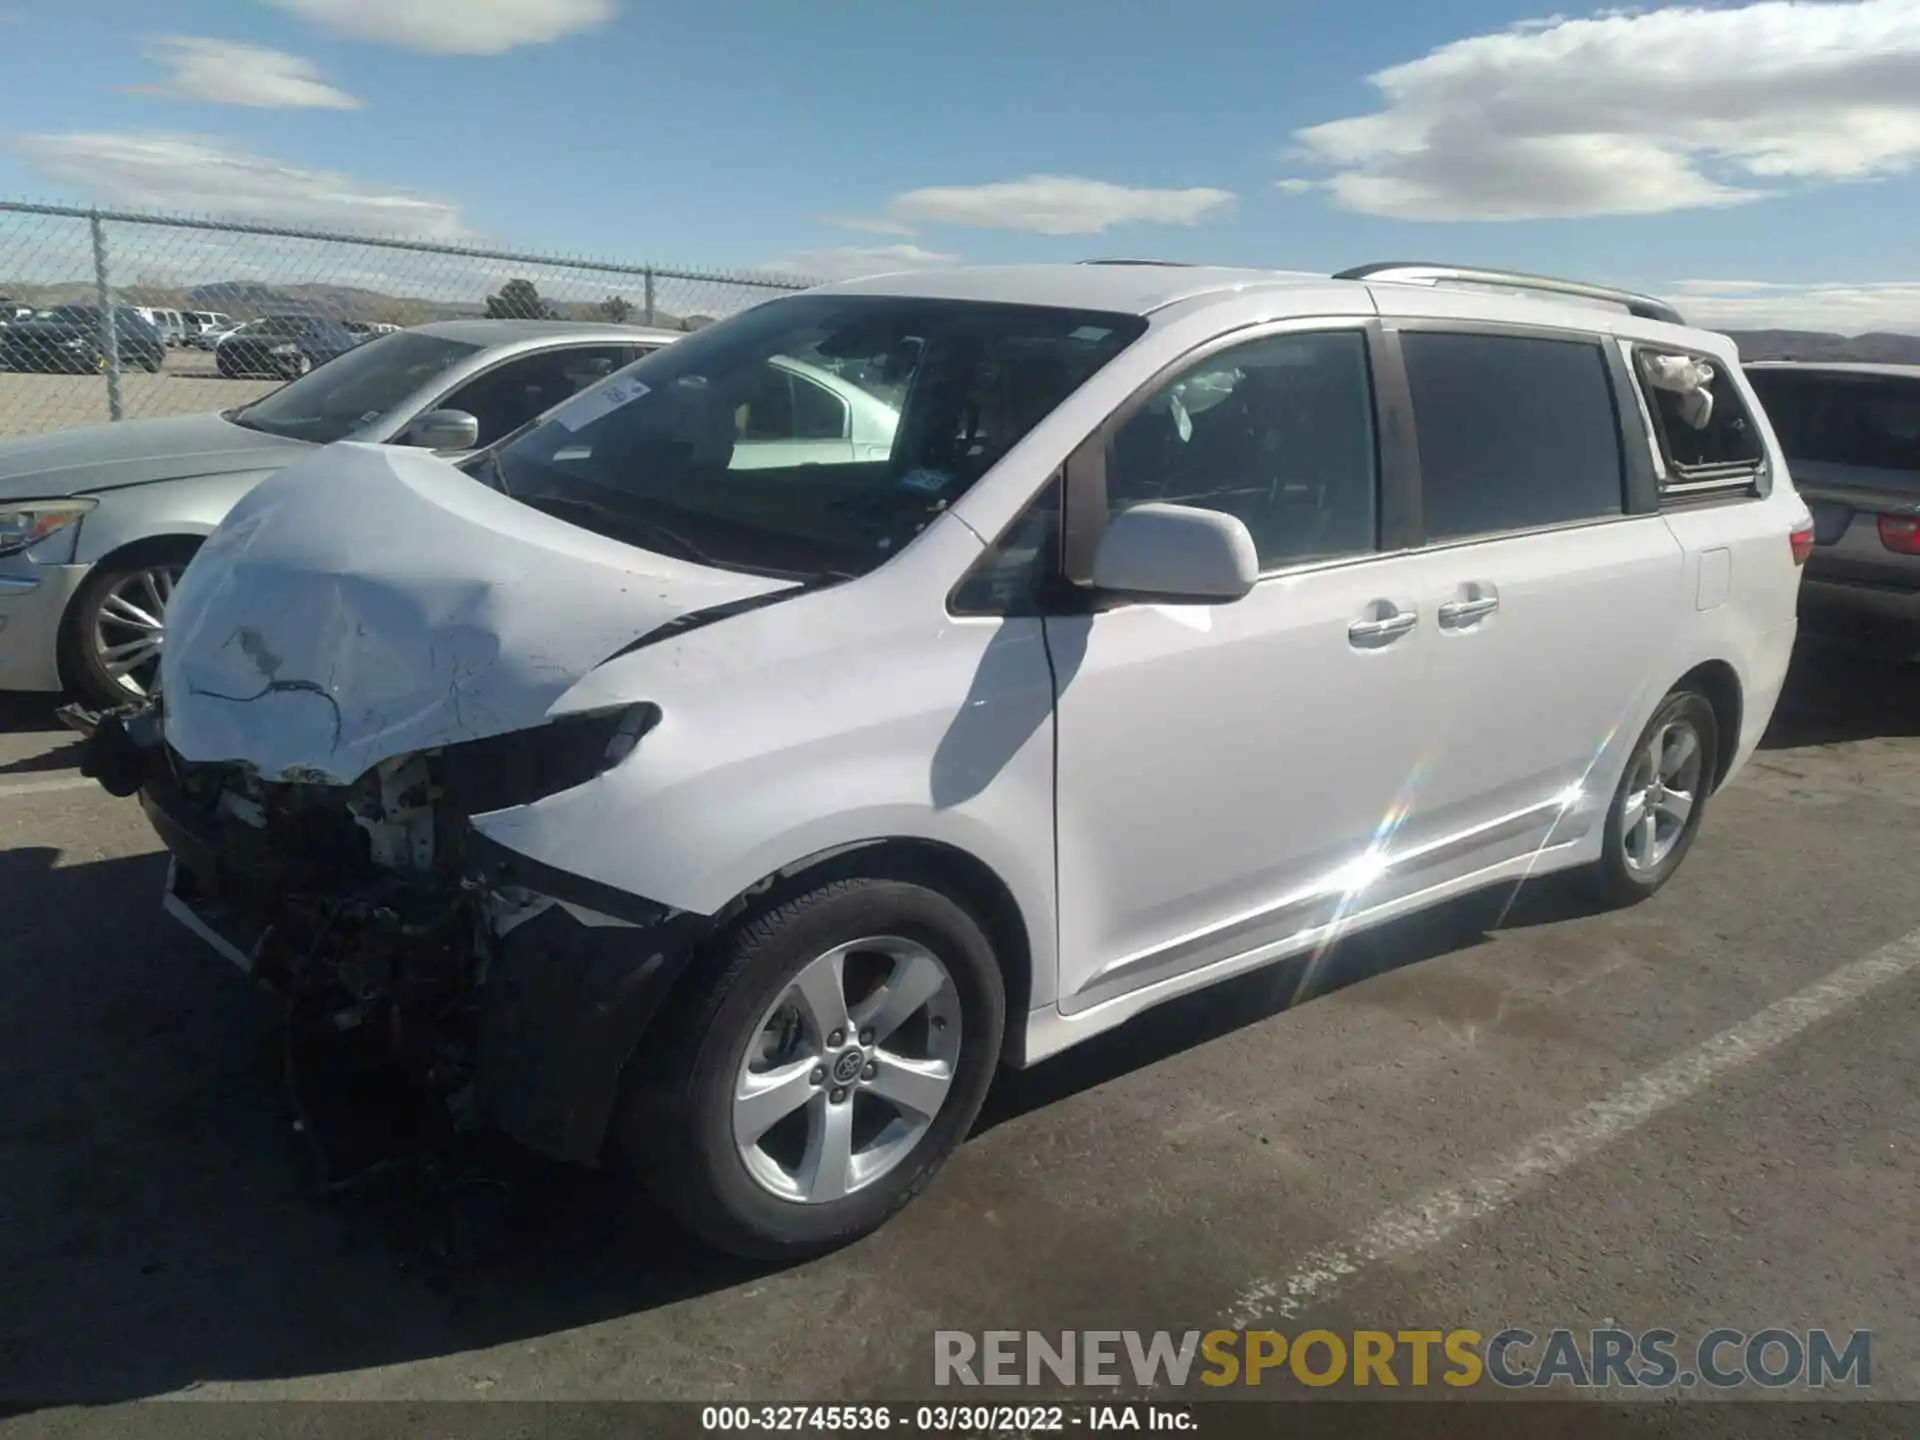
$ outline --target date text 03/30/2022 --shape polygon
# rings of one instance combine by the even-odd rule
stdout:
[[[1066,1433],[1074,1430],[1186,1432],[1196,1429],[1197,1417],[1183,1405],[1113,1404],[953,1405],[743,1405],[702,1407],[702,1430],[715,1432],[816,1434],[834,1432],[890,1432],[961,1435]]]

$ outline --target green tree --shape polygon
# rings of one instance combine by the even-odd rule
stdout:
[[[612,295],[595,307],[598,317],[612,323],[627,323],[635,312],[635,307],[623,297]]]
[[[488,318],[525,319],[556,319],[558,315],[539,294],[534,283],[528,279],[516,278],[506,282],[497,293],[487,297],[485,313]]]

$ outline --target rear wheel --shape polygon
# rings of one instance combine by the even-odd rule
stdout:
[[[166,614],[172,591],[197,546],[185,540],[155,545],[96,567],[75,595],[64,626],[61,645],[62,670],[73,690],[90,706],[112,709],[147,697],[157,685],[160,654],[164,644]]]
[[[689,991],[653,1029],[668,1040],[650,1066],[629,1077],[616,1144],[645,1167],[650,1186],[681,1221],[721,1248],[750,1257],[791,1260],[837,1248],[875,1229],[918,1194],[969,1131],[997,1066],[1006,1006],[1001,975],[984,931],[967,911],[937,891],[901,881],[861,878],[833,882],[741,924],[723,944],[702,989]]]
[[[311,371],[313,364],[311,357],[303,352],[288,358],[282,366],[282,373],[288,380],[300,378]]]
[[[1631,905],[1656,893],[1678,869],[1699,830],[1718,767],[1721,743],[1715,711],[1703,694],[1681,688],[1667,695],[1637,742],[1608,813],[1602,858],[1593,870],[1594,884],[1604,901],[1616,905]]]

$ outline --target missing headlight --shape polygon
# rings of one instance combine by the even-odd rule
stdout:
[[[446,747],[436,760],[437,780],[444,797],[463,813],[473,815],[525,805],[585,783],[624,760],[661,717],[657,705],[643,704],[562,717],[540,726]]]

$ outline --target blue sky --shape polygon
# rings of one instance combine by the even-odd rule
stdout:
[[[11,61],[0,97],[0,196],[221,213],[705,267],[787,266],[827,275],[904,265],[1137,255],[1326,271],[1371,259],[1449,259],[1611,280],[1678,296],[1715,323],[1920,330],[1920,0],[1838,0],[1544,15],[1544,7],[1498,0],[1433,0],[1424,6],[1240,0],[710,0],[697,5],[598,0],[0,0],[0,35]]]

